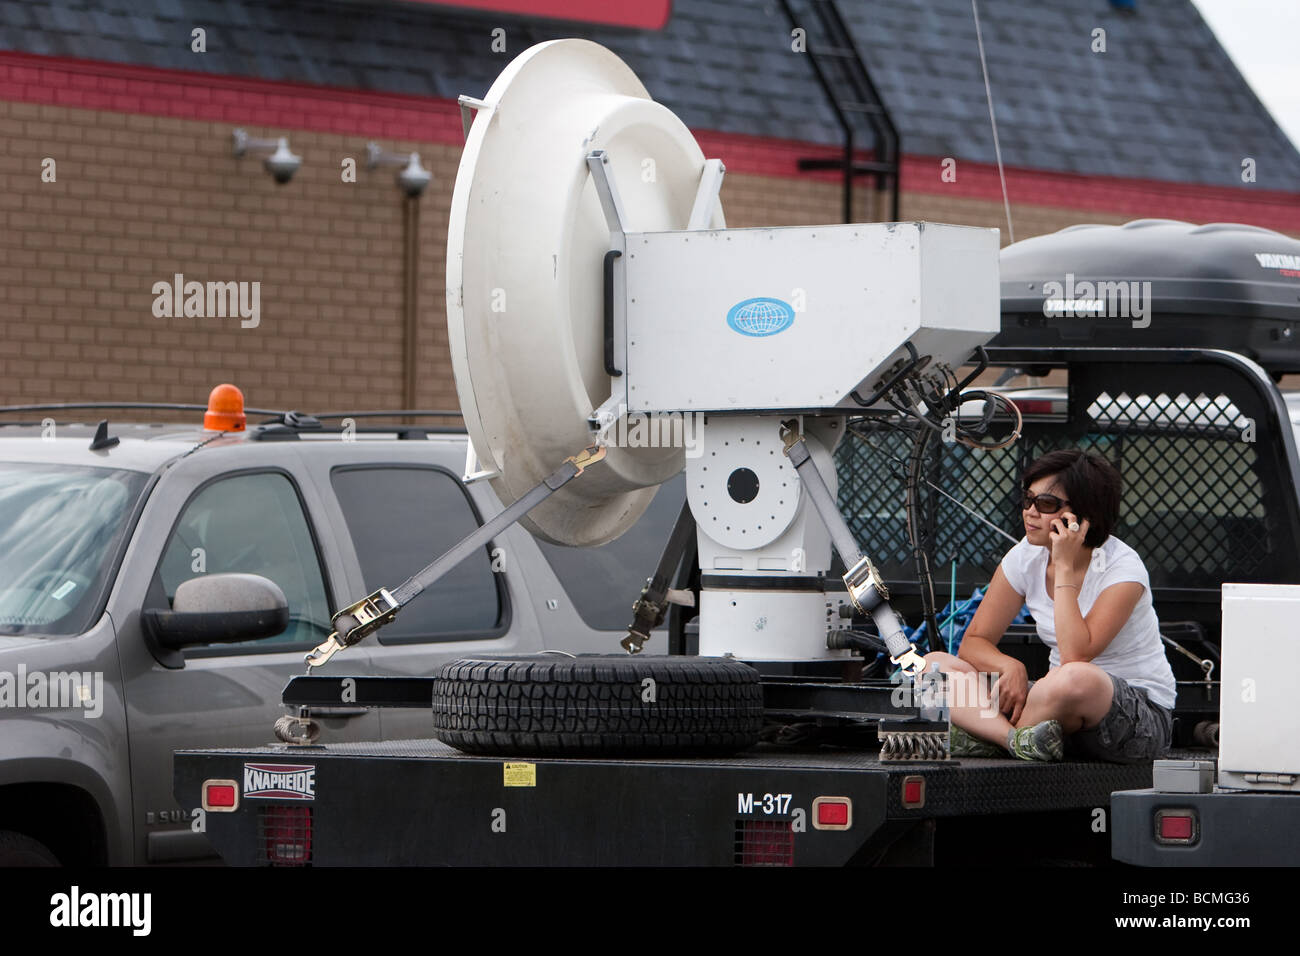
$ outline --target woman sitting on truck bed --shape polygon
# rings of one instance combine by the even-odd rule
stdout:
[[[1145,566],[1135,550],[1109,533],[1120,513],[1121,478],[1115,467],[1098,453],[1067,449],[1045,454],[1030,465],[1022,478],[1025,537],[1004,556],[962,640],[958,657],[937,651],[925,657],[949,675],[952,706],[951,754],[957,756],[1013,756],[1028,760],[1061,760],[1066,753],[1124,763],[1156,759],[1170,748],[1175,681],[1163,648]],[[1028,682],[1025,664],[999,651],[996,645],[1023,605],[1027,603],[1042,641],[1050,648],[1050,669],[1044,678]]]

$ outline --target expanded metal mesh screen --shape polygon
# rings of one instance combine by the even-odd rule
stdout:
[[[734,854],[734,865],[739,866],[789,867],[794,865],[794,833],[791,820],[758,820],[741,818],[736,820]]]
[[[1223,581],[1266,580],[1280,554],[1294,545],[1276,539],[1288,526],[1284,521],[1266,521],[1267,484],[1252,423],[1227,394],[1192,394],[1076,386],[1068,414],[1025,419],[1021,440],[1001,451],[971,449],[954,442],[931,441],[929,480],[1019,541],[1023,534],[1019,501],[1020,475],[1035,458],[1058,448],[1077,447],[1098,450],[1117,466],[1124,480],[1124,496],[1115,535],[1136,550],[1145,561],[1153,587],[1218,589]],[[906,462],[913,441],[910,434],[881,423],[860,422],[865,441],[849,434],[838,447],[839,503],[855,535],[889,581],[916,581],[904,503]],[[956,559],[959,594],[986,583],[1012,543],[926,484],[938,514],[931,565],[937,589],[947,593],[952,561]],[[994,434],[1008,434],[1008,419],[995,419]]]
[[[269,866],[303,867],[312,865],[312,808],[303,806],[268,805],[259,808],[257,820],[258,864]]]

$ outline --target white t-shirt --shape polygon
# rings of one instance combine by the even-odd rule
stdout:
[[[1152,602],[1148,573],[1139,555],[1112,534],[1100,547],[1094,549],[1078,595],[1078,605],[1085,619],[1101,591],[1117,583],[1135,580],[1145,588],[1133,612],[1115,637],[1091,663],[1139,688],[1146,690],[1152,703],[1172,710],[1175,702],[1176,685],[1159,633],[1157,617]],[[1047,595],[1046,578],[1049,548],[1030,544],[1025,537],[1005,555],[1001,563],[1003,573],[1015,591],[1023,596],[1036,625],[1039,637],[1050,649],[1050,668],[1060,667],[1060,656],[1055,633],[1054,600]]]

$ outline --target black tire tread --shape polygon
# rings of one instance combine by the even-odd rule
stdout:
[[[45,845],[34,839],[23,834],[12,831],[0,831],[0,867],[59,867],[60,863],[56,856]]]
[[[455,660],[442,667],[433,687],[434,734],[444,742],[466,753],[508,756],[637,755],[669,754],[725,756],[755,745],[762,725],[763,697],[756,670],[742,663],[718,658],[589,655],[575,658],[539,655],[529,657]],[[643,679],[655,680],[655,702],[642,701]]]

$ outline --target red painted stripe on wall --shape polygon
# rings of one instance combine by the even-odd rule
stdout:
[[[454,101],[417,96],[328,87],[102,62],[0,52],[0,100],[35,103],[214,122],[351,134],[434,143],[462,143],[460,109]]]
[[[302,84],[0,51],[0,100],[35,103],[290,130],[298,129],[452,145],[463,142],[459,108],[453,100]],[[1040,169],[1007,168],[1010,202],[1138,216],[1157,214],[1196,222],[1239,221],[1291,232],[1300,232],[1300,193],[1251,187],[1233,188],[1072,174]],[[694,131],[706,155],[722,157],[730,172],[784,178],[810,178],[828,182],[839,181],[836,172],[799,172],[796,162],[806,156],[838,157],[837,147],[708,130]],[[958,159],[955,183],[942,182],[939,157],[904,156],[900,178],[905,192],[1001,202],[1001,191],[996,166]]]

